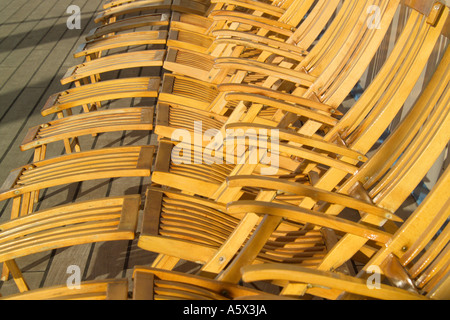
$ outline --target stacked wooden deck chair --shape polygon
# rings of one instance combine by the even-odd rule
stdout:
[[[281,299],[276,295],[272,295],[250,288],[226,283],[193,275],[163,270],[141,266],[136,266],[133,271],[132,289],[129,293],[129,279],[109,279],[101,281],[91,281],[81,283],[79,290],[72,290],[65,286],[60,286],[35,290],[26,293],[0,298],[2,300],[132,300],[155,300],[159,301],[174,300],[217,300],[221,301],[232,300],[257,299]]]
[[[418,299],[425,298],[448,299],[449,295],[448,278],[449,267],[448,250],[448,196],[443,194],[447,192],[449,172],[448,168],[435,187],[414,213],[398,229],[388,228],[393,231],[385,245],[370,243],[372,239],[364,240],[359,236],[345,232],[317,270],[310,270],[289,266],[273,265],[247,266],[242,269],[245,281],[257,281],[264,278],[282,282],[286,280],[283,294],[289,295],[314,294],[337,298],[349,298],[351,294],[382,299]],[[449,50],[446,55],[430,84],[415,106],[397,129],[362,168],[360,177],[352,177],[339,188],[339,192],[359,194],[365,196],[378,206],[394,212],[427,172],[444,148],[449,139],[448,122],[448,91],[449,87],[448,66]],[[366,245],[366,264],[358,275],[350,276],[336,271],[337,267],[349,256],[358,252],[358,247]],[[281,205],[276,211],[260,203],[250,209],[251,203],[237,202],[229,206],[229,211],[272,212],[286,216],[291,216],[287,211],[298,208]],[[379,269],[379,290],[371,290],[367,283],[368,276],[375,266]],[[359,223],[381,225],[386,220],[363,214]],[[334,217],[342,208],[332,206],[326,211]],[[389,286],[381,282],[381,274],[389,280]],[[288,275],[284,280],[281,274]],[[285,215],[280,213],[286,209]],[[242,185],[248,185],[245,181]]]
[[[380,127],[382,122],[386,121],[390,121],[389,117],[385,111],[390,109],[383,109],[383,111],[379,110],[375,112],[365,120],[368,121],[363,126],[364,130],[358,130],[349,135],[354,137],[351,139],[346,139],[347,144],[349,145],[353,144],[354,146],[358,145],[357,150],[361,151],[365,148],[369,148],[376,141],[371,138],[377,139],[373,136],[370,136],[377,130],[384,130]],[[338,184],[346,175],[337,174],[337,170],[332,169],[325,172],[322,177],[318,176],[314,185],[321,189],[330,190],[334,190]],[[325,262],[319,265],[319,269],[323,267],[326,271],[328,267],[329,268],[334,270],[343,264],[346,260],[350,258],[349,256],[343,253],[346,249],[338,253],[330,254]],[[427,90],[430,90],[426,92],[425,91],[424,96],[429,96],[429,92],[433,91],[433,95],[437,92],[432,90],[436,89],[436,83],[441,83],[444,87],[443,91],[448,83],[443,74],[445,74],[445,66],[447,62],[444,57],[442,64],[440,72],[438,71],[435,76],[435,82],[432,83]],[[370,174],[365,173],[363,177],[359,178],[360,183],[366,186],[366,182],[370,180],[371,182],[376,183],[374,182],[383,177],[381,176],[387,173],[387,168],[382,169],[378,168],[375,170],[380,170],[378,175],[372,178]],[[311,199],[305,198],[294,204],[296,204],[303,208],[310,209],[314,207],[316,201],[311,201]],[[391,139],[391,143],[395,140],[398,144],[401,141],[411,141],[415,137],[415,133],[412,131],[403,131],[403,135],[406,132],[411,135],[407,138],[411,140],[403,140],[398,136],[394,134]],[[350,181],[353,181],[353,190],[349,191],[349,189],[343,189],[341,188],[337,190],[341,191],[346,190],[346,192],[351,192],[357,193],[361,194],[357,197],[364,197],[365,192],[358,190],[357,185],[355,188],[356,179]],[[388,167],[397,161],[399,156],[404,149],[398,148],[397,150],[395,146],[392,150],[396,150],[395,151],[391,161],[393,161],[388,163]],[[339,242],[338,246],[345,244],[347,244],[350,246],[355,245],[357,248],[356,242],[352,242],[356,238],[348,237],[349,238],[343,237],[341,242]],[[417,170],[410,174],[416,179],[420,179],[412,184],[414,187],[420,182],[421,176],[420,172]],[[433,159],[426,163],[422,162],[415,163],[416,167],[422,165],[429,168],[434,161]],[[393,187],[389,187],[393,189],[388,189],[388,182],[379,182],[378,188],[386,187],[386,190],[394,191]],[[382,155],[381,153],[376,156],[375,155],[374,159],[378,158],[380,160],[379,164],[388,159],[383,157],[387,154]],[[396,200],[389,200],[395,202],[400,201],[397,205],[402,202],[402,197],[397,194],[395,196],[391,196]],[[376,197],[374,201],[381,201],[384,197],[388,197],[388,192],[382,196]],[[409,122],[409,124],[404,124],[401,130],[411,130],[406,128],[414,122]],[[367,98],[372,99],[368,95],[371,89],[369,89],[364,97],[363,102]],[[431,108],[435,108],[435,101],[431,100],[429,103]],[[364,167],[370,167],[371,160],[374,161],[379,161],[370,159]],[[443,137],[443,144],[447,143],[449,137]],[[392,145],[388,147],[387,146],[379,150],[385,150],[393,147]],[[385,208],[393,204],[383,204],[382,207]],[[424,104],[427,98],[426,99],[425,97],[419,102]],[[361,221],[367,222],[371,220],[368,217]],[[439,126],[438,122],[431,122],[434,124],[431,126]],[[374,196],[376,192],[380,192],[380,189],[376,190],[378,191],[368,194]],[[403,86],[408,85],[405,81],[399,84]],[[398,188],[406,188],[402,191],[411,190],[403,186]],[[311,171],[312,176],[316,176],[318,174]],[[392,101],[387,102],[391,105],[389,108],[393,107]],[[363,113],[363,117],[366,117],[368,113]],[[331,214],[337,215],[339,211],[337,211]],[[349,251],[352,255],[355,251],[350,250]],[[384,118],[379,116],[383,112]],[[436,98],[443,97],[438,95],[439,96],[433,96]],[[418,113],[424,112],[422,108]],[[385,66],[389,69],[389,63]],[[411,117],[404,121],[410,121]],[[395,107],[392,111],[397,112]],[[393,212],[398,208],[394,207]],[[403,177],[403,175],[399,175],[399,177]],[[390,202],[386,199],[386,203]],[[306,286],[302,286],[303,290]],[[391,85],[395,82],[390,82]],[[444,92],[440,94],[445,94],[445,91],[442,92]],[[441,98],[445,101],[446,98]],[[434,154],[435,158],[438,155]],[[344,246],[344,249],[349,247]],[[359,102],[361,101],[358,101],[358,104],[360,107]],[[414,150],[413,153],[418,151]],[[411,184],[411,181],[407,182]],[[369,200],[371,198],[365,198]],[[352,245],[351,243],[346,241],[351,241]],[[333,259],[337,259],[334,262]],[[290,292],[287,289],[286,292]],[[447,102],[442,102],[444,104]],[[368,141],[370,143],[367,145]],[[395,152],[400,152],[396,154]],[[416,107],[419,109],[420,107]],[[296,287],[299,288],[300,286]],[[385,70],[391,70],[387,69]],[[387,98],[387,96],[384,97]],[[383,158],[383,160],[380,159]],[[398,170],[398,168],[395,169]],[[406,178],[406,172],[405,175]],[[389,176],[392,177],[392,175]],[[389,227],[392,228],[392,226]],[[261,239],[258,240],[261,241]]]
[[[75,56],[86,56],[86,62],[70,68],[61,81],[62,85],[72,84],[76,87],[55,94],[50,97],[42,110],[42,116],[50,116],[56,114],[60,120],[53,122],[43,124],[39,127],[31,128],[21,149],[26,150],[34,146],[47,144],[43,139],[55,141],[69,135],[71,139],[63,138],[67,152],[80,151],[80,146],[77,137],[84,134],[95,134],[116,130],[119,126],[137,130],[151,130],[153,121],[153,106],[145,106],[138,109],[121,108],[97,113],[93,115],[79,115],[75,118],[61,120],[65,116],[72,116],[76,107],[82,107],[83,112],[99,111],[104,101],[121,100],[128,98],[157,98],[160,85],[160,76],[123,78],[101,81],[102,74],[110,72],[133,68],[157,67],[161,66],[165,55],[165,49],[146,50],[121,53],[109,53],[101,58],[97,58],[103,53],[113,48],[147,44],[165,44],[165,36],[153,43],[135,42],[130,38],[141,33],[135,30],[141,27],[167,27],[169,20],[162,19],[159,13],[160,19],[152,19],[156,16],[139,15],[136,17],[124,18],[113,23],[108,23],[104,26],[116,25],[100,35],[94,31],[96,41],[106,41],[105,45],[93,45],[90,52],[96,54],[75,54]],[[118,3],[112,7],[104,8],[121,8],[125,11],[115,16],[123,16],[138,10],[131,10],[121,7],[131,3]],[[107,42],[120,34],[124,40]],[[44,159],[45,152],[41,152],[41,156],[35,159]],[[88,41],[83,47],[89,47],[92,42]],[[147,41],[153,37],[142,36]],[[155,34],[161,31],[147,31]],[[61,131],[63,127],[69,129]],[[83,122],[83,126],[78,125]]]
[[[179,204],[180,207],[182,202],[187,203],[187,200],[191,201],[193,205],[189,211],[194,210],[195,212],[194,206],[195,207],[194,203],[198,204],[202,203],[202,205],[212,207],[216,210],[218,216],[222,209],[214,203],[218,202],[215,198],[213,204],[204,201],[196,203],[197,199],[198,198],[185,196],[184,199],[182,195],[172,194],[168,195],[170,191],[161,191],[167,195],[167,199],[158,200],[158,204],[154,204],[153,200],[148,203],[153,207],[147,212],[152,212],[150,215],[152,223],[149,224],[148,229],[149,238],[151,241],[144,241],[145,238],[141,236],[140,240],[143,246],[148,246],[153,248],[152,250],[156,250],[155,248],[158,248],[158,250],[165,250],[164,253],[170,256],[172,251],[172,255],[178,254],[183,255],[184,259],[190,254],[186,251],[186,247],[182,250],[183,244],[180,244],[179,249],[180,250],[172,249],[176,247],[174,244],[178,241],[182,241],[187,235],[189,227],[183,228],[184,224],[178,223],[175,217],[180,214],[180,208],[176,209]],[[230,197],[233,197],[233,193],[240,195],[236,190],[236,188],[229,188],[234,191],[230,191],[225,187],[220,188],[220,184],[216,183],[216,187],[211,183],[210,184],[206,183],[199,178],[200,172],[200,168],[194,166],[190,166],[192,174],[185,173],[189,170],[188,166],[183,167],[174,165],[173,174],[178,174],[179,178],[178,181],[183,181],[180,179],[185,179],[190,182],[185,184],[181,182],[176,185],[177,178],[171,179],[163,179],[165,178],[158,179],[153,179],[154,183],[157,180],[157,183],[164,185],[169,184],[173,188],[178,188],[184,191],[189,194],[195,193],[212,198],[214,195],[218,195],[225,199],[221,204],[223,205],[229,201]],[[423,42],[419,38],[415,44],[407,41],[403,43],[403,41],[410,38],[410,34],[408,30],[404,33],[404,37],[398,44],[397,48],[386,64],[385,70],[391,70],[391,63],[398,63],[397,67],[403,70],[411,70],[412,65],[418,66],[416,63],[420,60],[422,54],[430,54],[431,50],[430,46],[424,45],[422,48]],[[411,91],[414,85],[414,82],[405,82],[406,77],[410,80],[414,79],[408,77],[415,77],[416,81],[421,71],[416,69],[413,73],[405,73],[401,76],[398,76],[391,81],[400,81],[400,90],[391,92],[387,91],[383,93],[377,93],[383,96],[383,94],[387,94],[391,95],[394,94],[395,98],[399,103],[397,106],[393,106],[392,101],[383,100],[378,101],[378,107],[374,109],[374,114],[385,113],[389,110],[391,112],[395,115],[398,110],[402,105],[401,99],[405,100],[408,95],[408,91],[407,90]],[[233,237],[230,237],[222,249],[224,251],[215,252],[217,251],[211,251],[211,255],[213,252],[215,256],[211,256],[213,260],[209,263],[209,267],[214,264],[216,268],[220,265],[222,265],[218,268],[222,268],[226,265],[227,259],[232,259],[232,257],[227,250],[229,250],[232,252],[230,248],[226,248],[226,245],[230,245],[231,241],[236,247],[237,238],[236,234],[239,234],[242,238],[245,233],[240,230],[240,232],[237,232],[238,229],[234,229]],[[424,21],[429,18],[425,17],[419,18],[420,15],[413,16],[410,19],[409,27],[414,28],[414,25],[422,25],[424,29],[419,32],[425,32],[428,36],[430,41],[435,42],[440,34],[445,23],[446,15],[444,17],[441,21],[437,29],[430,28],[430,25],[423,25]],[[415,51],[420,53],[419,55],[414,57],[410,57],[406,60],[399,62],[397,54],[406,51],[402,51],[405,49],[404,45],[412,45],[421,47],[421,50]],[[337,175],[342,179],[348,174],[344,169],[331,166],[328,170],[324,175],[331,174],[333,173]],[[373,89],[377,88],[379,90],[379,85],[384,86],[386,79],[386,75],[384,72],[380,72],[379,78],[374,83]],[[365,136],[366,141],[372,139],[376,139],[372,142],[368,142],[373,144],[377,139],[384,131],[386,127],[383,128],[377,127],[378,132],[373,135],[369,134],[370,135]],[[152,239],[158,238],[158,232],[161,235],[167,235],[166,238],[173,238],[174,240],[170,247],[169,245],[165,246],[165,241],[158,240],[158,241]],[[263,240],[259,239],[261,241],[253,240],[259,244],[251,243],[253,244],[248,246],[256,250],[257,250],[258,245],[264,246],[268,239]],[[240,174],[247,171],[247,172],[252,173],[252,169],[250,165],[245,168],[239,166],[238,170],[241,169]],[[190,231],[192,232],[191,237],[195,238],[197,242],[198,241],[206,241],[206,239],[200,240],[202,238],[197,238],[196,234],[195,229]],[[272,228],[276,228],[280,222],[280,220],[272,219]],[[391,119],[387,118],[382,120],[385,121],[384,126],[386,126],[393,120]],[[207,250],[207,246],[203,246],[203,255],[207,256],[207,252],[211,249]],[[369,91],[365,97],[365,98],[370,99],[374,98]],[[268,236],[272,235],[274,230],[267,229],[265,232],[268,232]],[[161,166],[168,166],[167,162],[161,161]],[[229,174],[229,176],[238,175],[237,170],[234,172]],[[253,230],[251,229],[247,223],[247,234]],[[231,275],[222,275],[222,277],[226,277],[227,280],[230,280]],[[197,186],[202,184],[208,186],[203,189]],[[237,220],[229,219],[231,223],[236,223],[240,221]],[[157,223],[155,227],[155,219],[160,220],[159,227]],[[192,243],[188,241],[188,242],[184,244],[186,246],[192,245]],[[315,172],[303,171],[311,175]],[[160,174],[155,172],[154,177],[158,177]],[[363,123],[362,127],[371,125]],[[390,219],[396,219],[394,216],[390,215]],[[310,159],[305,159],[304,163],[305,162],[310,162]],[[165,154],[170,154],[170,152],[164,150]],[[213,221],[209,221],[209,225],[213,225]],[[182,220],[186,223],[185,218],[178,218]],[[360,129],[354,131],[360,134]],[[305,259],[306,262],[314,262],[310,260]],[[159,211],[161,211],[161,216],[158,218]],[[361,104],[358,104],[357,108],[361,108]],[[197,174],[197,178],[191,178],[195,176],[195,172]],[[202,234],[205,235],[206,231],[204,229]],[[198,182],[194,184],[193,180],[197,180]],[[387,213],[385,212],[383,215],[385,218]],[[208,262],[204,269],[208,268]],[[388,108],[381,110],[377,108]],[[365,108],[372,107],[365,105]],[[195,219],[199,219],[200,213],[198,213],[199,216]],[[375,127],[370,129],[375,131]],[[163,152],[161,148],[158,152]],[[306,165],[311,166],[311,162]],[[226,194],[227,190],[231,193]],[[393,88],[388,88],[389,90],[393,90]],[[277,198],[281,198],[280,201],[282,200],[282,196]],[[299,141],[297,143],[305,143]],[[362,161],[361,157],[358,161]],[[220,189],[216,189],[218,185]],[[240,126],[245,128],[245,125]],[[338,171],[342,174],[337,174]],[[276,195],[276,192],[271,195]],[[156,169],[158,171],[158,164]],[[229,270],[230,274],[233,272]],[[365,146],[368,147],[370,150],[370,146]],[[434,36],[430,35],[434,33]],[[220,181],[220,177],[217,179]],[[198,225],[197,228],[201,228]],[[261,229],[261,226],[257,227]],[[312,252],[310,256],[313,256]],[[195,224],[194,221],[191,223]],[[325,170],[321,168],[322,171]],[[207,175],[205,173],[205,178]],[[337,185],[335,184],[333,188]],[[205,192],[203,194],[200,192]],[[345,200],[348,202],[350,200]],[[239,124],[236,126],[239,127]],[[383,83],[381,79],[383,79]],[[321,171],[317,171],[320,173]],[[168,218],[172,216],[172,218]],[[207,225],[205,221],[205,225]],[[157,198],[160,199],[161,197]]]
[[[94,38],[83,46],[83,55],[77,52],[74,56],[85,56],[87,62],[69,69],[61,84],[75,84],[74,88],[52,95],[42,109],[42,116],[56,116],[59,120],[54,120],[30,129],[21,147],[23,151],[34,150],[33,162],[11,172],[1,189],[1,200],[12,199],[11,222],[6,223],[2,229],[3,262],[5,262],[2,279],[7,279],[10,272],[20,291],[29,291],[28,285],[14,259],[43,251],[85,243],[134,239],[140,204],[139,195],[112,198],[78,203],[68,206],[61,206],[35,212],[35,206],[44,189],[85,181],[126,177],[150,177],[153,162],[154,146],[136,146],[91,150],[82,152],[78,137],[114,131],[129,130],[151,131],[153,127],[153,107],[138,107],[98,110],[102,106],[101,102],[116,99],[156,98],[159,89],[160,77],[139,77],[102,81],[100,74],[110,71],[136,67],[149,67],[160,66],[154,59],[162,61],[163,50],[150,50],[125,54],[112,54],[102,57],[106,50],[144,44],[165,44],[165,39],[148,42],[134,42],[130,37],[150,34],[141,34],[133,29],[143,26],[168,26],[163,15],[159,15],[159,19],[144,22],[136,17],[119,20],[115,17],[103,25],[101,36],[97,30],[90,35]],[[67,155],[46,159],[48,144],[63,140]],[[118,38],[119,32],[134,30],[126,34],[127,41]],[[121,15],[136,12],[122,7]],[[74,115],[76,107],[80,107],[82,113]],[[117,3],[112,8],[125,5]],[[177,10],[182,11],[177,3]],[[168,9],[163,6],[157,9]]]
[[[359,37],[349,38],[345,45],[337,41],[335,49],[327,48],[330,52],[342,50],[346,53],[347,60],[339,57],[340,64],[337,66],[332,56],[323,56],[324,62],[315,67],[325,70],[321,74],[314,77],[302,72],[290,72],[286,81],[290,83],[294,81],[305,84],[305,78],[309,79],[310,89],[303,94],[303,87],[296,88],[293,93],[282,91],[275,91],[271,86],[235,83],[248,71],[236,70],[232,83],[216,85],[187,77],[166,75],[158,101],[156,126],[155,130],[158,135],[171,139],[175,129],[194,130],[195,114],[201,114],[200,120],[204,121],[202,134],[209,129],[220,130],[224,137],[226,132],[225,126],[239,122],[267,125],[277,129],[292,130],[307,139],[325,128],[333,128],[337,123],[337,109],[364,72],[381,41],[399,2],[389,2],[384,13],[385,29],[370,30],[366,25],[355,25],[347,14],[365,17],[368,15],[361,5],[356,12],[344,12],[338,23],[344,28],[357,34],[358,27],[365,37],[363,42]],[[345,77],[346,81],[338,81],[339,88],[332,87],[327,93],[327,105],[313,98],[315,87],[326,81],[333,82],[335,78],[327,78],[340,70],[339,77]],[[153,178],[154,182],[177,188],[169,182],[177,181],[178,186],[183,182],[183,173],[179,174],[176,179],[168,179],[165,171],[178,170],[178,166],[174,165],[165,170],[157,168]],[[158,157],[158,163],[166,164],[172,160],[160,157],[173,155],[171,152],[163,152],[161,148]],[[199,104],[200,99],[206,91],[211,100]],[[267,72],[269,78],[275,75],[269,67],[259,73]],[[349,48],[356,51],[365,51],[366,55],[353,55]],[[295,128],[295,122],[306,123],[299,128]],[[278,79],[282,79],[286,73],[275,74]],[[222,170],[227,170],[229,175],[233,169],[221,166]],[[338,38],[342,35],[333,33],[329,36]],[[216,189],[208,186],[210,194]],[[212,182],[220,186],[223,181]],[[325,47],[320,41],[316,46]],[[190,181],[191,192],[195,191]]]
[[[392,126],[426,68],[435,47],[450,34],[450,9],[443,1],[357,0],[272,0],[107,0],[95,20],[99,26],[91,31],[74,56],[85,60],[69,69],[60,82],[70,88],[50,96],[40,114],[54,118],[29,130],[20,150],[34,152],[33,161],[12,171],[0,190],[0,200],[12,201],[11,219],[0,225],[0,261],[3,265],[2,281],[11,275],[21,293],[1,298],[7,300],[184,300],[403,299],[450,299],[448,233],[448,168],[422,204],[408,217],[401,216],[401,207],[449,145],[449,102],[450,52],[448,48],[416,102],[396,127]],[[83,281],[76,291],[65,285],[47,288],[30,288],[16,260],[37,253],[86,243],[135,240],[142,253],[154,253],[154,260],[134,268],[132,277]],[[37,205],[47,189],[80,182],[133,177],[152,178],[145,194],[131,194],[63,204],[41,210]],[[406,21],[381,67],[360,98],[345,109],[340,107],[366,71],[383,42],[398,9],[408,13]],[[157,146],[146,145],[94,148],[82,145],[80,138],[123,131],[138,131],[158,136]],[[65,155],[48,157],[48,146],[63,143]],[[375,27],[369,23],[375,6],[379,9],[379,24]],[[196,266],[188,272],[175,269],[187,262]],[[253,289],[253,282],[263,284],[262,289]],[[370,281],[379,288],[371,291]]]

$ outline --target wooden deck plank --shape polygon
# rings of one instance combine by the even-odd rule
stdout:
[[[29,1],[23,0],[18,0],[16,1],[7,1],[10,3],[7,5],[5,5],[4,10],[1,11],[0,22],[0,24],[6,25],[9,23],[13,23],[18,21],[14,19],[19,15],[19,16],[22,14],[21,11],[24,6],[28,3],[30,3]],[[29,11],[28,14],[30,13]]]
[[[54,11],[51,13],[56,14],[53,8],[56,4],[51,1],[38,1],[36,2],[29,2],[26,7],[20,11],[21,15],[28,15],[24,17],[16,17],[18,23],[14,27],[14,24],[8,25],[11,29],[2,34],[4,41],[1,42],[0,59],[4,65],[17,66],[21,64],[32,49],[35,46],[46,36],[46,30],[39,26],[43,24],[41,22],[48,23],[52,21],[46,19],[47,12]],[[33,8],[29,5],[33,3]]]

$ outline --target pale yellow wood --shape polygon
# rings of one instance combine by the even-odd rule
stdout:
[[[46,123],[31,129],[29,134],[23,141],[20,147],[22,151],[29,150],[35,148],[35,162],[40,161],[45,159],[45,153],[41,152],[42,148],[51,143],[80,136],[87,135],[126,130],[135,131],[139,131],[143,130],[150,131],[153,129],[153,119],[154,107],[136,107],[132,108],[105,110],[72,116]],[[80,146],[74,150],[80,153]],[[72,147],[68,150],[72,151]]]
[[[28,290],[28,286],[14,259],[54,249],[104,241],[131,240],[135,238],[140,200],[140,195],[115,198],[110,198],[90,201],[66,206],[62,206],[14,219],[1,225],[0,260],[6,264],[21,292]]]

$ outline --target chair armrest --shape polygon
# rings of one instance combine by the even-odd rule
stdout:
[[[212,32],[212,36],[216,38],[216,43],[232,43],[236,42],[249,47],[254,47],[258,46],[262,48],[266,48],[267,51],[271,50],[277,50],[287,55],[290,54],[297,54],[297,56],[292,58],[292,59],[300,61],[300,60],[309,53],[305,49],[297,46],[293,44],[270,38],[246,32],[247,31],[223,30],[216,30]]]
[[[229,187],[249,187],[279,190],[296,195],[311,198],[316,201],[324,201],[345,206],[349,208],[357,210],[383,218],[399,222],[402,222],[402,219],[385,209],[352,197],[334,192],[330,192],[310,186],[302,184],[275,178],[260,176],[236,176],[234,177],[228,177],[227,182]]]
[[[421,300],[426,299],[426,297],[398,288],[383,284],[382,283],[379,290],[370,289],[367,285],[367,280],[362,279],[335,272],[324,271],[291,265],[281,264],[260,264],[258,265],[246,266],[241,269],[244,282],[252,282],[270,280],[287,281],[291,283],[301,283],[308,284],[312,287],[335,289],[363,296],[379,299],[406,300]]]
[[[347,157],[358,162],[365,162],[369,159],[362,154],[351,149],[320,139],[296,133],[291,130],[276,128],[261,124],[240,122],[236,123],[227,124],[226,129],[230,129],[235,130],[242,129],[246,132],[257,132],[260,130],[270,133],[272,129],[276,129],[280,140],[301,145],[305,145],[332,154]]]
[[[316,78],[305,73],[294,70],[281,67],[274,65],[270,65],[263,62],[254,61],[249,59],[239,58],[217,58],[215,61],[215,67],[219,68],[239,70],[258,73],[288,81],[305,86],[309,87],[315,82]]]
[[[261,95],[272,98],[301,105],[308,108],[320,110],[332,114],[336,116],[342,116],[343,114],[333,107],[326,104],[290,94],[268,88],[263,87],[255,85],[241,84],[235,84],[231,83],[229,84],[221,84],[216,87],[221,92],[231,92],[248,93]]]
[[[223,10],[218,11],[213,11],[210,15],[214,21],[223,21],[236,22],[271,31],[289,37],[293,35],[293,31],[295,28],[291,25],[275,20],[244,13],[240,12],[229,11]]]
[[[324,111],[318,112],[316,110],[312,110],[307,106],[289,103],[281,100],[274,99],[267,97],[255,94],[239,93],[229,93],[224,97],[228,101],[248,101],[254,103],[265,105],[287,112],[295,114],[299,116],[303,116],[316,121],[333,126],[337,124],[338,120],[334,118],[327,114],[324,114]]]
[[[249,213],[253,213],[262,216],[268,215],[302,223],[309,223],[316,226],[328,228],[339,231],[369,240],[371,240],[385,244],[389,242],[392,238],[391,234],[372,227],[355,222],[316,211],[307,209],[292,205],[288,205],[271,202],[247,200],[242,200],[229,203],[227,206],[227,212],[234,217],[241,218]]]
[[[263,3],[258,1],[250,0],[211,0],[211,3],[223,3],[227,5],[234,5],[239,7],[243,7],[249,9],[262,12],[273,16],[280,17],[284,14],[284,10],[281,8],[268,4]]]

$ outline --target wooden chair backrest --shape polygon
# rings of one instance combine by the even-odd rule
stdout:
[[[381,196],[378,197],[379,201],[376,202],[378,205],[383,206],[392,201],[392,206],[388,208],[395,212],[395,211],[402,202],[404,202],[400,199],[404,200],[404,196],[407,196],[408,192],[404,192],[411,189],[411,184],[415,186],[418,184],[418,180],[415,185],[412,181],[405,178],[402,182],[403,187],[407,185],[407,188],[402,190],[400,186],[396,187],[396,190],[401,191],[406,193],[401,195],[397,193],[396,196],[399,196],[398,200],[393,201],[393,197],[394,193],[390,193],[390,196],[385,195],[385,200],[381,202]],[[329,254],[324,260],[321,266],[324,270],[326,270],[339,267],[341,265],[350,258],[352,257],[355,252],[351,250],[348,251],[352,253],[349,255],[343,254],[342,250],[337,250]],[[332,190],[336,186],[337,186],[342,179],[345,178],[345,174],[338,174],[337,171],[339,170],[330,170],[325,173],[318,183],[315,184],[315,186],[321,189],[328,190]],[[439,23],[436,29],[437,34],[434,35],[436,41],[442,29],[448,14],[448,8],[445,8],[442,19]],[[231,277],[234,272],[235,276],[239,271],[239,267],[235,265],[239,265],[239,259],[237,259],[234,266],[228,270],[224,277]],[[307,198],[300,203],[300,207],[307,208],[311,208],[314,206],[315,202]],[[357,241],[351,244],[347,241],[348,245],[347,249],[354,247],[359,249],[366,242],[365,240],[358,243]],[[255,235],[255,242],[258,238],[260,243],[264,243],[263,239],[269,234],[271,233],[273,229],[268,230],[266,236],[261,235],[260,239],[258,235]],[[266,223],[269,225],[271,224],[276,227],[276,218],[267,218],[271,221]],[[246,262],[252,261],[251,257],[246,257],[244,252],[241,256],[243,260],[248,259]],[[436,75],[437,80],[436,81],[440,82],[442,77],[442,72]],[[348,189],[340,188],[339,192],[345,193],[351,192]],[[370,150],[370,146],[367,150],[357,150],[365,154]],[[444,57],[442,65],[445,66],[446,61]],[[369,139],[373,138],[369,135],[363,137]],[[434,90],[433,86],[429,86],[429,90]],[[291,288],[287,288],[286,292],[290,292]],[[434,143],[438,143],[440,140],[434,140]],[[304,290],[303,286],[301,290],[296,290],[295,292],[299,291]],[[434,154],[429,156],[433,157],[438,155]],[[350,237],[350,236],[346,238],[356,239],[354,237]],[[335,262],[338,261],[338,263],[331,263],[331,261]],[[426,48],[421,50],[427,50],[427,46]],[[435,107],[431,104],[431,108]],[[430,160],[431,164],[432,164],[433,160]],[[361,179],[365,179],[364,175]],[[441,126],[442,131],[444,127]],[[442,135],[446,133],[441,132]],[[330,210],[328,211],[331,213],[333,212]],[[352,187],[355,184],[351,184]],[[248,247],[251,247],[250,243]],[[395,56],[391,57],[394,59]],[[384,130],[379,133],[381,134]],[[402,104],[400,102],[400,107]]]
[[[448,299],[450,295],[448,284],[449,280],[448,245],[449,227],[447,223],[449,219],[450,211],[448,192],[450,185],[450,168],[446,170],[430,193],[403,225],[399,229],[393,237],[388,246],[378,251],[368,263],[359,276],[363,276],[370,266],[379,266],[387,277],[396,284],[416,291],[435,299]],[[401,276],[398,272],[393,272],[395,264],[400,265],[406,270],[408,277]]]
[[[448,58],[450,58],[450,50],[447,51],[435,75],[413,109],[393,134],[377,151],[376,155],[362,168],[371,168],[379,176],[377,185],[372,181],[366,183],[366,188],[372,187],[365,193],[362,181],[358,181],[357,174],[341,187],[338,191],[351,194],[365,201],[372,202],[381,208],[395,212],[419,183],[448,144],[450,133],[448,128],[450,119],[449,94],[449,75]],[[448,185],[449,170],[447,170],[436,189],[430,197],[395,235],[388,235],[387,249],[382,249],[366,267],[384,264],[385,273],[398,283],[407,282],[395,266],[396,259],[385,261],[394,250],[402,265],[408,268],[411,278],[415,279],[415,286],[433,295],[446,295],[446,285],[449,270],[448,257],[448,237],[450,228],[445,226],[448,216],[448,197],[442,194]],[[336,270],[344,263],[350,259],[369,241],[353,231],[344,234],[319,265],[318,271]],[[290,283],[282,290],[284,295],[301,295],[307,292],[321,296],[328,290],[316,287],[308,289],[304,283]],[[375,225],[377,227],[383,226],[386,221],[385,217],[364,213],[359,223]],[[330,217],[336,216],[345,204],[343,205],[332,205],[325,212]],[[442,227],[442,232],[425,253],[419,254]],[[264,211],[264,207],[256,207],[250,212],[272,212],[273,208],[268,206]],[[378,161],[378,158],[389,159],[391,153],[396,160]],[[229,270],[225,271],[226,279],[232,279]],[[326,292],[336,298],[340,293]],[[253,250],[251,240],[247,245]],[[334,228],[343,231],[336,224]],[[362,169],[363,176],[368,172]],[[434,222],[429,224],[425,222],[418,224],[423,221]],[[244,207],[247,202],[241,202]],[[442,197],[438,201],[435,197]],[[366,232],[371,233],[368,227]],[[315,194],[310,198],[316,198]]]
[[[419,100],[401,124],[377,151],[376,155],[363,166],[361,171],[343,184],[338,190],[339,192],[356,194],[360,191],[364,190],[361,186],[368,188],[366,196],[379,206],[394,212],[398,209],[423,178],[447,145],[450,135],[448,128],[450,119],[449,98],[449,83],[448,60],[450,56],[450,50],[447,50],[437,71]],[[354,255],[367,241],[347,234],[326,257],[318,270],[328,270],[337,268]],[[363,216],[361,222],[382,226],[386,221],[378,218]],[[332,206],[326,213],[333,214],[338,214],[343,207]],[[371,171],[376,180],[367,175]],[[389,161],[380,161],[380,157]]]
[[[426,23],[427,18],[413,10],[406,26],[395,47],[377,76],[361,97],[339,122],[336,127],[331,129],[324,139],[328,141],[342,141],[350,148],[363,154],[367,154],[392,121],[405,102],[425,66],[428,59],[445,25],[448,14],[448,8],[445,8],[440,21],[435,27]],[[331,190],[345,177],[333,170],[329,170],[314,186],[327,190]],[[314,204],[305,200],[302,205],[309,206]],[[303,173],[309,173],[310,168]],[[415,36],[411,37],[411,31]],[[361,178],[365,180],[365,176]]]
[[[38,194],[40,190],[65,184],[89,180],[111,178],[115,177],[150,176],[153,159],[154,150],[153,146],[134,146],[130,147],[109,148],[98,150],[93,150],[80,153],[66,155],[59,157],[36,162],[12,171],[0,189],[0,201],[9,199],[13,199],[13,205],[11,218],[26,215],[33,212],[36,193]]]

